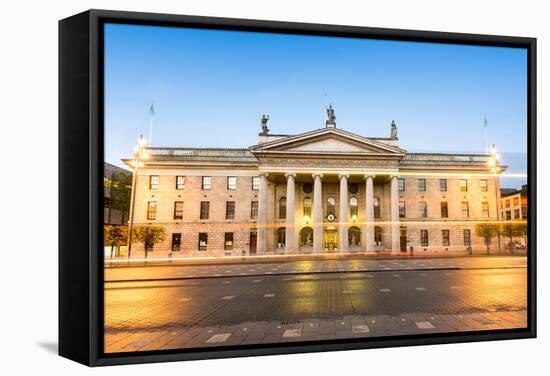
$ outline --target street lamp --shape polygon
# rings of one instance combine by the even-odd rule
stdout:
[[[143,160],[147,159],[148,155],[145,150],[145,139],[141,133],[138,143],[134,149],[134,158],[131,162],[133,169],[132,190],[130,212],[129,224],[128,239],[128,258],[131,258],[132,238],[134,219],[135,204],[136,190],[137,177],[139,168],[143,166]]]
[[[495,146],[493,143],[491,150],[490,157],[487,164],[490,169],[492,174],[496,176],[500,172],[499,161],[499,157]],[[497,181],[495,178],[495,199],[496,207],[497,221],[500,221],[499,203],[498,196],[499,198]],[[499,254],[502,252],[501,248],[500,227],[501,226],[497,225],[497,234],[498,240]]]

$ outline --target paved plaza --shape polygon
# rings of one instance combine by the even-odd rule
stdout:
[[[213,265],[118,266],[105,268],[105,352],[154,350],[347,338],[518,328],[527,326],[527,280],[526,257],[469,257],[375,260],[366,258]]]

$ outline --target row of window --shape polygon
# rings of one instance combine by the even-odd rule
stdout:
[[[352,197],[349,202],[350,217],[357,217],[358,213],[358,198]],[[306,216],[311,217],[311,210],[312,202],[311,198],[307,197],[303,201],[303,215]],[[279,219],[286,219],[286,197],[282,197],[279,201]],[[380,203],[379,198],[375,195],[373,202],[374,214],[374,218],[380,218]],[[440,212],[442,218],[449,218],[448,204],[447,202],[440,202]],[[332,197],[327,200],[327,215],[331,214],[335,215],[335,201]],[[427,202],[422,201],[418,204],[420,205],[420,217],[427,218],[428,216],[428,211]],[[469,202],[461,202],[462,218],[469,218]],[[406,217],[406,205],[404,201],[399,201],[399,215],[402,219]],[[489,217],[490,215],[488,202],[482,202],[482,217]]]
[[[428,209],[427,202],[421,201],[419,204],[420,211],[419,216],[422,218],[428,218]],[[440,202],[440,214],[441,218],[448,218],[449,214],[448,203],[446,202]],[[463,218],[470,218],[469,202],[461,202],[461,212]],[[399,218],[406,218],[406,206],[405,202],[401,201],[399,203]],[[489,203],[485,201],[482,204],[482,217],[490,217]]]
[[[460,179],[459,182],[460,192],[468,192],[468,179]],[[426,191],[426,179],[424,178],[417,179],[418,185],[418,190],[422,192]],[[447,183],[447,179],[439,179],[439,190],[442,192],[446,192],[448,187]],[[488,179],[480,179],[480,186],[481,192],[488,192]],[[406,187],[404,178],[398,178],[398,191],[405,191]]]
[[[204,233],[200,232],[198,238],[198,251],[206,251],[208,246],[208,233]],[[181,233],[173,233],[172,236],[171,249],[173,252],[177,252],[181,250]],[[224,250],[232,250],[234,243],[234,232],[226,232],[224,235]]]
[[[514,197],[512,200],[508,199],[501,201],[501,209],[503,208],[503,204],[505,203],[505,207],[510,209],[511,205],[515,206],[519,206],[520,205],[519,201],[519,197]]]
[[[519,208],[513,210],[513,219],[522,219],[522,215],[524,220],[526,217],[526,207],[522,207],[521,210],[521,212]],[[508,211],[503,212],[503,219],[510,220],[512,220],[512,211],[510,210],[506,210]]]
[[[420,245],[424,247],[429,246],[429,234],[428,230],[420,230]],[[441,230],[442,242],[442,246],[451,246],[450,239],[450,230],[446,229]],[[468,247],[471,246],[471,229],[463,229],[463,245]],[[490,238],[486,241],[490,242]]]
[[[160,177],[157,175],[149,175],[149,190],[158,190],[160,183]],[[237,190],[237,177],[233,176],[226,177],[226,186],[227,190]],[[203,190],[207,190],[211,189],[212,183],[212,176],[203,176],[202,178],[201,187]],[[185,176],[176,176],[175,185],[176,190],[183,190],[185,187]],[[260,181],[258,177],[252,177],[252,190],[258,190]]]
[[[160,183],[160,177],[157,175],[149,175],[149,190],[158,190]],[[227,190],[236,190],[237,186],[237,177],[233,176],[226,177],[226,184]],[[203,176],[201,186],[202,190],[207,190],[211,189],[212,181],[212,176]],[[185,187],[185,176],[176,176],[175,184],[176,190],[183,190]],[[460,179],[459,182],[460,192],[468,192],[468,179]],[[418,178],[418,190],[422,192],[426,190],[426,178]],[[252,177],[252,190],[259,190],[260,181],[260,177]],[[488,179],[480,179],[480,187],[482,192],[487,192],[488,188]],[[447,191],[447,179],[439,179],[439,189],[443,192]],[[404,178],[398,178],[398,187],[399,191],[405,191],[406,187]],[[311,184],[307,182],[304,186],[304,190],[307,194],[311,192]],[[357,185],[352,183],[350,189],[351,193],[357,193]],[[518,205],[515,202],[516,198],[514,200],[514,205]],[[507,202],[509,208],[509,199]]]
[[[149,201],[147,209],[147,220],[157,220],[157,213],[158,201]],[[173,220],[183,220],[183,201],[175,201],[174,203]],[[226,201],[225,219],[231,220],[235,218],[235,201]],[[200,219],[205,220],[209,219],[209,215],[210,201],[201,201],[200,206]],[[258,213],[258,201],[252,201],[250,209],[250,219],[257,219]]]
[[[147,220],[156,220],[158,201],[148,201]],[[183,220],[183,201],[174,201],[173,220]],[[231,220],[235,218],[235,201],[226,201],[225,219]],[[205,220],[209,219],[209,215],[210,201],[201,201],[200,206],[200,219]],[[311,206],[312,202],[311,198],[305,198],[303,202],[303,215],[311,218]],[[286,198],[282,197],[279,201],[279,219],[286,219]],[[358,212],[356,197],[350,198],[350,216],[356,218]],[[424,218],[428,218],[428,206],[426,201],[420,201],[419,206],[420,210],[419,217]],[[258,213],[258,201],[252,201],[250,208],[250,219],[257,219]],[[440,214],[441,218],[449,218],[448,202],[440,202]],[[335,203],[333,198],[327,199],[327,215],[335,215]],[[469,202],[461,202],[461,210],[463,218],[469,218],[470,214],[469,206]],[[399,201],[399,218],[406,218],[406,206],[404,201]],[[374,218],[380,218],[380,205],[379,200],[375,196],[374,205]],[[482,217],[490,217],[489,202],[482,202]],[[511,220],[511,211],[506,211],[506,219]],[[514,215],[517,220],[520,215],[519,209],[516,209]]]
[[[198,251],[206,251],[208,246],[208,233],[202,232],[198,234]],[[233,250],[234,242],[234,232],[224,232],[224,250]],[[173,233],[171,247],[172,251],[180,251],[181,245],[181,233]],[[443,229],[441,232],[442,246],[447,247],[451,245],[450,238],[450,229]],[[429,246],[429,230],[420,230],[420,246],[425,247]],[[360,233],[359,228],[354,228],[357,230],[351,231],[350,229],[350,245],[359,245]],[[471,229],[463,229],[463,245],[469,247],[471,246]],[[311,228],[305,228],[309,231],[301,231],[300,238],[305,237],[304,245],[311,241],[313,234]],[[284,245],[285,241],[284,229],[277,230],[277,239],[279,246]],[[378,230],[374,240],[381,243],[381,230]],[[484,241],[490,242],[490,237]]]

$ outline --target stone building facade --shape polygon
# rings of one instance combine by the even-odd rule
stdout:
[[[501,199],[500,204],[501,220],[506,221],[511,221],[526,220],[527,216],[528,202],[527,185],[523,185],[521,189],[501,189]]]
[[[264,121],[258,144],[246,149],[215,149],[152,147],[147,149],[148,157],[138,172],[135,189],[135,225],[162,225],[166,234],[165,240],[150,249],[149,257],[171,257],[342,252],[401,254],[412,250],[417,253],[485,251],[484,240],[476,235],[475,227],[479,223],[499,220],[500,195],[499,176],[488,167],[489,154],[451,154],[409,153],[398,145],[397,128],[392,122],[391,138],[365,137],[336,128],[335,116],[329,117],[324,128],[296,135],[280,135],[270,134]],[[143,257],[143,244],[134,244],[132,257]]]

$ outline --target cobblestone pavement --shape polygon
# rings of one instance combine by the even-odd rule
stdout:
[[[142,280],[138,281],[137,268],[119,268],[115,280],[123,280],[125,269],[127,281],[105,283],[105,352],[137,351],[299,341],[425,333],[482,330],[525,327],[527,298],[525,258],[485,258],[429,260],[406,260],[366,262],[366,264],[331,262],[288,265],[284,264],[248,265],[247,272],[255,275],[243,275],[239,265],[186,267],[186,277],[171,279],[179,268],[155,267],[141,267]],[[156,274],[162,279],[151,279]],[[373,270],[361,271],[365,267]]]

